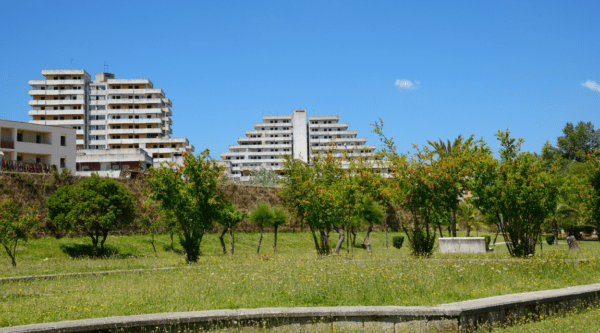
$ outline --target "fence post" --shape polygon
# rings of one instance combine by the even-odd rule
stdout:
[[[0,173],[2,170],[2,161],[4,154],[1,150],[0,152]]]

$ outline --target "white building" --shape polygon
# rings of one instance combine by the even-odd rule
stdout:
[[[143,149],[152,159],[152,163],[156,168],[163,162],[179,162],[184,152],[194,152],[194,146],[189,144],[187,138],[172,138],[171,103],[162,89],[155,88],[150,79],[116,79],[112,73],[98,73],[94,82],[85,70],[42,70],[45,80],[29,80],[32,89],[28,93],[34,98],[28,102],[32,109],[28,112],[33,118],[30,123],[49,125],[70,126],[77,130],[76,144],[79,150],[98,150],[100,151],[78,154],[77,168],[81,171],[85,169],[94,171],[101,170],[101,164],[106,162],[104,155],[125,157],[130,155],[111,150],[128,149]],[[118,162],[133,162],[138,162],[138,160]],[[86,156],[79,161],[80,156]]]
[[[230,178],[247,181],[252,171],[263,169],[270,170],[281,174],[284,166],[284,155],[307,162],[316,154],[328,149],[335,149],[339,155],[343,150],[352,150],[351,155],[372,155],[375,149],[376,145],[366,145],[366,138],[357,138],[357,131],[349,131],[347,123],[339,123],[339,116],[313,117],[307,117],[306,110],[294,110],[293,115],[283,116],[263,116],[263,122],[254,124],[254,130],[246,131],[246,137],[237,138],[238,145],[229,145],[229,151],[220,154],[226,168],[226,172]]]
[[[49,170],[53,165],[59,171],[64,168],[69,169],[74,175],[76,168],[76,130],[69,127],[63,127],[47,126],[13,121],[5,120],[0,120],[0,150],[3,154],[2,159],[3,171],[30,169],[30,172],[43,172]]]

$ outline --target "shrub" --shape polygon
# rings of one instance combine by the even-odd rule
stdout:
[[[490,247],[489,249],[489,245],[491,241],[491,237],[487,235],[483,237],[485,237],[486,249],[486,251],[489,251]]]
[[[394,247],[398,249],[400,249],[402,247],[404,240],[404,236],[394,236],[392,240],[393,246]]]
[[[545,236],[547,237],[545,238],[548,245],[553,245],[554,243],[554,235],[547,235],[549,236]]]

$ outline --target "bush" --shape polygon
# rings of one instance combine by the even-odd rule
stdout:
[[[490,248],[489,245],[491,241],[491,237],[487,235],[483,237],[485,237],[486,249],[486,251],[489,251]]]
[[[394,236],[392,240],[393,246],[394,247],[398,249],[400,249],[402,247],[404,240],[404,236]]]
[[[554,243],[554,235],[549,235],[545,237],[546,241],[548,245],[553,245]]]

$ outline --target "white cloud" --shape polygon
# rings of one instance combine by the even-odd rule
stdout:
[[[408,80],[403,80],[397,79],[395,83],[396,86],[400,89],[413,89],[417,86],[415,85],[419,85],[420,83],[419,81],[415,81],[414,83]]]
[[[594,91],[599,92],[600,92],[600,85],[594,81],[590,80],[588,80],[584,83],[582,83],[582,86],[586,87]]]

